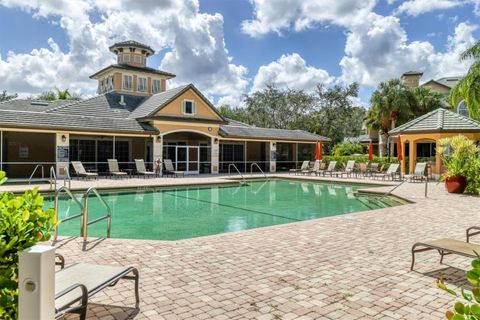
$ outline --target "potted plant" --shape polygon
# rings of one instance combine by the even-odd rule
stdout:
[[[472,168],[476,167],[478,160],[479,148],[474,143],[463,135],[459,135],[454,137],[439,140],[439,145],[440,147],[438,151],[441,155],[445,171],[441,177],[441,181],[445,181],[446,190],[450,193],[463,193],[467,186],[469,173],[472,171]]]

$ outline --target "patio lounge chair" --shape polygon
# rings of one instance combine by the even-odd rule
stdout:
[[[327,166],[326,167],[326,163],[322,161],[319,166],[318,170],[314,171],[315,175],[320,176],[320,174],[321,174],[325,171]]]
[[[164,160],[165,168],[165,172],[168,176],[168,174],[175,176],[173,177],[183,177],[184,175],[184,171],[177,171],[175,170],[171,159],[166,159]]]
[[[74,169],[75,173],[78,177],[83,177],[86,179],[90,178],[94,178],[94,179],[98,177],[98,173],[91,172],[87,172],[84,167],[81,161],[72,161],[71,163]]]
[[[355,164],[355,160],[348,160],[346,165],[344,171],[341,171],[337,172],[337,176],[339,174],[342,178],[344,174],[348,176],[346,177],[350,177],[354,172]]]
[[[151,171],[147,171],[145,164],[143,159],[135,159],[136,170],[138,175],[141,175],[145,177],[154,177],[156,176],[155,172]]]
[[[306,175],[307,174],[311,175],[309,174],[315,173],[319,171],[320,167],[321,160],[315,160],[313,167],[303,171],[301,172]]]
[[[75,264],[63,269],[64,259],[59,254],[55,255],[60,259],[60,263],[56,261],[56,265],[60,265],[62,269],[56,272],[55,277],[55,304],[56,318],[68,313],[78,313],[81,320],[86,319],[86,315],[88,299],[104,288],[114,286],[121,279],[135,280],[135,299],[136,303],[135,307],[138,311],[139,303],[139,273],[137,269],[133,267],[116,266],[81,263]]]
[[[375,178],[382,178],[382,180],[384,180],[390,178],[393,180],[391,181],[395,180],[395,177],[397,173],[399,166],[399,164],[398,163],[395,163],[391,164],[385,173],[378,173],[373,176]]]
[[[441,239],[435,240],[415,243],[412,247],[411,251],[412,253],[412,258],[411,269],[412,271],[414,266],[415,260],[415,253],[433,250],[437,250],[441,257],[440,259],[440,263],[443,263],[443,258],[445,255],[454,254],[472,258],[476,257],[476,252],[480,252],[480,245],[461,241],[452,239]]]
[[[302,172],[308,169],[309,163],[308,159],[307,161],[303,161],[300,169],[291,169],[289,170],[289,174],[292,173],[297,174]]]
[[[127,175],[127,173],[122,171],[121,172],[119,168],[118,161],[115,159],[108,159],[109,173],[110,174],[113,176],[118,177],[126,177]]]
[[[420,163],[416,163],[415,168],[413,174],[412,174],[408,176],[411,182],[418,181],[423,181],[427,178],[426,177],[425,173],[427,164],[426,162],[422,162]]]
[[[326,170],[323,171],[323,173],[324,177],[327,173],[331,175],[329,176],[332,176],[334,171],[335,171],[336,166],[337,162],[338,161],[331,161],[328,166]]]
[[[359,175],[365,177],[367,175],[368,171],[368,167],[367,163],[363,162],[358,164],[357,172],[357,176]]]

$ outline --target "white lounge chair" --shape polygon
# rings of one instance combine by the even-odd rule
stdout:
[[[317,174],[319,172],[320,168],[321,160],[315,160],[313,167],[304,171],[301,172],[304,174],[313,174],[311,173]]]
[[[309,161],[307,160],[305,161],[303,161],[300,169],[291,169],[290,168],[289,173],[292,173],[297,174],[302,172],[308,169],[309,163]]]
[[[425,173],[427,164],[426,162],[422,162],[420,163],[416,163],[416,165],[413,174],[409,175],[408,176],[409,180],[413,182],[414,181],[423,181],[427,178]]]
[[[55,304],[56,318],[60,317],[68,313],[75,313],[79,314],[81,320],[85,320],[86,318],[88,299],[105,288],[115,286],[120,279],[135,280],[135,299],[136,303],[135,308],[138,309],[139,305],[139,273],[137,269],[133,267],[89,264],[87,263],[78,263],[63,269],[65,259],[58,254],[56,255],[61,261],[55,263],[63,268],[55,273]]]
[[[375,178],[382,178],[382,180],[384,180],[390,178],[395,181],[395,177],[397,173],[398,169],[400,165],[397,163],[391,163],[389,167],[385,173],[378,173],[373,176]]]
[[[171,159],[166,159],[164,160],[165,168],[165,173],[168,175],[172,175],[175,177],[183,177],[184,175],[184,171],[176,171],[174,168],[173,163]]]
[[[87,179],[90,178],[94,178],[94,179],[98,177],[98,173],[91,172],[87,172],[84,167],[81,161],[71,161],[71,163],[77,176],[79,177],[83,177]]]
[[[115,159],[108,159],[109,173],[110,174],[113,176],[118,177],[127,177],[127,173],[120,170],[119,168],[118,161]]]
[[[337,162],[338,161],[331,161],[328,166],[326,170],[323,171],[323,173],[324,177],[327,173],[331,175],[329,176],[332,176],[334,171],[335,171],[336,166]]]
[[[339,172],[339,173],[342,178],[344,174],[348,177],[350,177],[354,172],[355,164],[355,160],[348,160],[344,170],[343,172]]]
[[[141,175],[145,177],[154,177],[156,176],[155,172],[151,171],[148,171],[145,166],[144,160],[142,159],[135,159],[136,170],[138,175]]]

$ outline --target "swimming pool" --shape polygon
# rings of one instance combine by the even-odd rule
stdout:
[[[348,213],[398,205],[402,203],[394,198],[380,199],[368,196],[358,196],[353,193],[364,186],[305,181],[272,179],[274,180],[249,181],[247,185],[226,185],[183,187],[176,187],[164,189],[151,189],[101,192],[112,211],[111,237],[116,238],[165,240],[177,240],[275,225],[333,216]],[[80,219],[74,219],[61,224],[59,228],[59,235],[79,236]],[[59,202],[59,219],[77,214],[79,210],[72,201],[64,199]],[[105,214],[105,210],[96,197],[89,200],[89,221]],[[88,235],[94,237],[104,237],[106,232],[106,220],[89,226]],[[46,207],[53,207],[53,200],[46,198]]]

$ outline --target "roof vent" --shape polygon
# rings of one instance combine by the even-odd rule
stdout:
[[[32,105],[44,106],[48,106],[50,104],[46,101],[37,101],[33,100],[29,103]]]
[[[119,104],[123,106],[127,105],[126,104],[124,100],[124,95],[121,95],[120,98]]]

